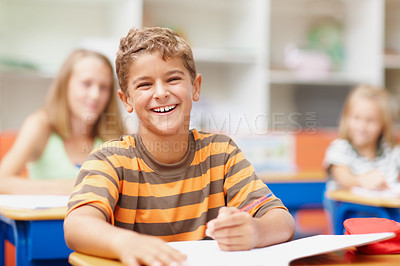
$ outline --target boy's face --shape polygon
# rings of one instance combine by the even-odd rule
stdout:
[[[201,75],[197,75],[193,83],[188,70],[184,66],[182,59],[176,57],[163,60],[159,52],[153,53],[146,53],[138,57],[131,65],[128,80],[128,86],[126,94],[120,90],[118,94],[128,112],[135,110],[139,120],[140,132],[144,133],[143,129],[156,134],[162,136],[184,133],[188,131],[190,119],[190,113],[192,106],[192,100],[199,101],[201,82]]]

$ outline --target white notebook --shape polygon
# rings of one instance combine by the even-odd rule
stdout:
[[[395,237],[395,233],[376,233],[372,234],[352,235],[318,235],[300,239],[285,243],[263,248],[255,249],[248,251],[221,251],[215,240],[193,241],[171,242],[168,244],[188,256],[187,262],[189,266],[206,265],[225,266],[223,265],[258,266],[264,265],[287,266],[293,260],[310,256],[322,254],[344,249],[351,247],[359,246]]]

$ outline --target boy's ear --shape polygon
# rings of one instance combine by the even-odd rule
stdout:
[[[118,93],[119,97],[123,104],[126,110],[130,113],[132,113],[134,109],[133,105],[129,103],[128,99],[129,97],[120,89],[119,88]]]
[[[202,80],[202,76],[201,74],[197,74],[195,79],[193,83],[193,87],[192,96],[193,101],[198,101],[200,99],[201,85]]]

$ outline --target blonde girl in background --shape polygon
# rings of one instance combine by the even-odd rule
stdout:
[[[54,80],[44,105],[41,109],[28,116],[24,122],[13,145],[0,164],[0,193],[15,194],[70,194],[81,165],[94,147],[109,139],[118,138],[121,134],[121,123],[115,95],[116,91],[112,65],[106,57],[98,52],[87,50],[75,50],[67,58]],[[21,173],[26,166],[28,178],[21,177]]]
[[[393,186],[398,183],[400,167],[400,150],[397,144],[394,129],[394,115],[389,93],[384,89],[371,86],[362,85],[352,90],[346,100],[344,106],[340,120],[339,129],[339,138],[333,141],[327,149],[324,161],[327,168],[330,179],[327,184],[327,189],[349,189],[353,187],[361,187],[371,190],[382,190]]]

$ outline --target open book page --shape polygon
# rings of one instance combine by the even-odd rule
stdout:
[[[52,195],[0,195],[0,208],[24,209],[42,209],[49,208],[66,207],[68,202],[69,196]]]
[[[368,197],[377,198],[399,198],[400,196],[400,184],[396,184],[398,185],[391,186],[390,188],[382,190],[370,190],[360,187],[352,187],[351,192],[357,195]]]
[[[257,266],[264,265],[287,266],[293,260],[310,256],[317,255],[366,244],[376,242],[394,237],[395,233],[377,233],[375,234],[351,235],[321,235],[304,238],[285,243],[263,248],[255,249],[248,251],[222,251],[218,246],[217,242],[212,240],[196,241],[170,242],[169,245],[180,251],[188,256],[188,266],[213,265],[223,266],[226,265],[241,265]]]

